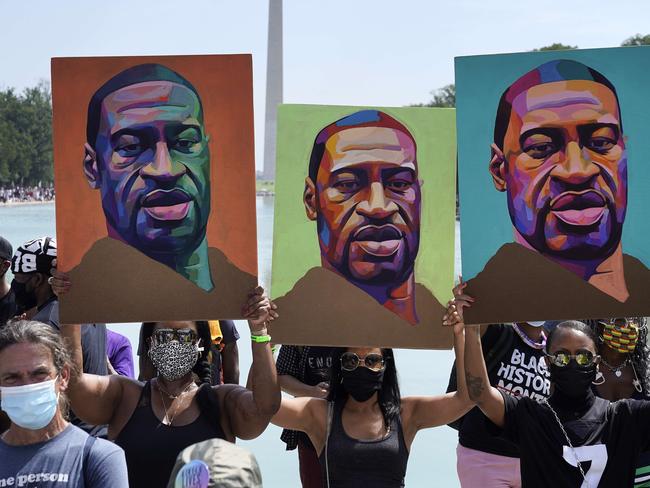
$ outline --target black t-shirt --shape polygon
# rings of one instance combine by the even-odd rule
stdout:
[[[506,329],[513,327],[509,325],[491,325],[481,340],[487,347],[486,351],[497,343],[499,334],[509,334],[511,338],[499,358],[494,358],[493,365],[488,372],[490,384],[503,392],[516,396],[525,396],[538,400],[549,397],[550,391],[550,382],[548,370],[543,359],[543,350],[532,348],[523,341],[515,331]],[[460,424],[459,435],[459,443],[464,447],[503,456],[514,457],[519,457],[519,451],[516,445],[498,434],[494,426],[477,406],[464,416]]]
[[[15,294],[11,289],[7,294],[0,299],[0,326],[5,325],[7,321],[15,316],[17,309],[15,299]]]
[[[522,486],[529,488],[577,488],[585,486],[573,454],[574,451],[582,465],[590,488],[614,488],[629,487],[633,485],[635,469],[638,453],[650,447],[650,401],[622,400],[613,403],[597,397],[587,411],[575,419],[562,422],[574,448],[569,447],[563,432],[549,407],[528,398],[518,398],[503,394],[505,405],[505,423],[503,435],[519,445],[520,453]],[[562,412],[557,413],[563,418]]]

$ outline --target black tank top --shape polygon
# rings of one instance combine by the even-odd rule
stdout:
[[[195,443],[214,438],[226,439],[220,424],[220,413],[216,395],[208,384],[203,384],[195,395],[201,412],[195,421],[185,426],[170,426],[162,424],[154,414],[151,404],[151,383],[147,382],[144,386],[137,406],[129,420],[114,441],[124,450],[128,468],[129,484],[130,488],[166,488],[178,454],[185,448]]]
[[[327,449],[327,465],[329,469],[329,488],[357,488],[361,487],[376,488],[397,488],[404,487],[404,480],[406,472],[409,453],[404,440],[400,417],[398,416],[392,420],[389,434],[381,440],[364,441],[352,438],[345,433],[342,423],[342,416],[343,404],[335,404]],[[327,472],[325,454],[325,448],[319,457],[322,470],[324,487],[327,488]]]

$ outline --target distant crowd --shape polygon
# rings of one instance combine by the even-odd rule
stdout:
[[[0,204],[30,202],[45,202],[54,201],[55,193],[53,185],[49,185],[47,186],[12,186],[8,187],[0,186]]]

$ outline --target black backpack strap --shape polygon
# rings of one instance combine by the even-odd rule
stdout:
[[[89,480],[87,471],[87,467],[90,454],[92,448],[97,438],[91,435],[88,435],[84,443],[82,457],[82,473],[84,482],[84,486],[87,488],[89,485]]]

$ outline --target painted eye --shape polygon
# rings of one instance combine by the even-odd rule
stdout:
[[[587,145],[589,149],[599,152],[606,152],[613,148],[616,143],[616,141],[606,137],[593,137],[589,140]]]
[[[356,180],[343,180],[335,183],[334,187],[338,190],[345,193],[357,192],[360,188],[360,183]]]
[[[405,180],[391,180],[387,182],[386,187],[394,191],[404,191],[410,188],[412,184],[412,182]]]
[[[551,142],[543,142],[540,143],[529,145],[524,148],[524,152],[532,158],[537,159],[543,159],[558,151],[559,149],[555,143]]]

